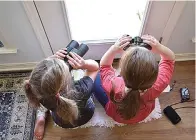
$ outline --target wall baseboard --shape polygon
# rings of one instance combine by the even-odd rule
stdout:
[[[194,53],[184,53],[180,54],[175,54],[175,57],[176,61],[183,61],[196,60],[196,57],[195,59],[196,54]]]
[[[20,71],[31,70],[35,67],[38,62],[30,62],[26,63],[14,63],[4,64],[0,64],[0,72],[13,71]]]
[[[30,62],[26,63],[16,63],[4,64],[0,64],[0,72],[13,71],[18,71],[31,70],[35,67],[38,62]],[[176,56],[176,61],[185,61],[196,60],[195,57],[195,53],[184,53],[182,54],[178,54],[174,55]]]

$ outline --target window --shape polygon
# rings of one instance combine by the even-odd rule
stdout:
[[[120,36],[124,34],[128,34],[132,36],[140,35],[139,34],[142,23],[144,13],[147,1],[147,0],[138,1],[134,0],[78,0],[65,0],[67,12],[72,39],[74,39],[80,41],[103,41],[103,42],[108,40],[115,39]]]

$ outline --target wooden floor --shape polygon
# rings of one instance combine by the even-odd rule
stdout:
[[[59,128],[55,127],[53,122],[50,116],[47,122],[45,135],[44,140],[195,140],[195,109],[190,108],[186,109],[182,109],[176,110],[182,119],[180,123],[176,125],[171,124],[171,122],[163,115],[162,119],[157,120],[144,124],[139,124],[128,126],[120,127],[116,127],[112,129],[95,127],[82,129],[75,129],[75,130]],[[195,61],[188,61],[186,62],[177,62],[176,65],[174,74],[172,82],[174,79],[177,82],[172,92],[168,93],[165,93],[160,96],[161,108],[164,109],[168,105],[180,101],[180,97],[179,90],[182,87],[188,87],[191,95],[191,99],[195,99]],[[184,103],[174,107],[187,106],[194,106],[196,102],[191,102],[189,103]]]

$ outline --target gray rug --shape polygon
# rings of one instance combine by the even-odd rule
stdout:
[[[30,73],[29,72],[23,73],[18,72],[16,73],[0,73],[0,140],[32,140],[33,138],[33,134],[35,118],[35,110],[31,107],[29,105],[26,97],[22,88],[23,81],[28,77]]]

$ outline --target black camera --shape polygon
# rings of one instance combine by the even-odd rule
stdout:
[[[68,56],[70,52],[74,52],[80,56],[83,57],[89,49],[89,47],[85,44],[83,44],[83,43],[79,45],[79,43],[77,41],[73,40],[67,45],[66,49],[67,47],[67,54]],[[72,70],[73,69],[70,64],[66,61],[68,61],[67,57],[65,57],[64,60],[69,65],[69,69]]]
[[[189,100],[190,98],[190,96],[188,88],[184,87],[185,88],[180,88],[181,98],[181,102],[185,102]]]
[[[129,46],[128,44],[124,49],[125,50],[131,46],[133,46],[137,45],[138,46],[148,48],[146,49],[150,50],[153,48],[148,44],[143,42],[143,38],[142,40],[141,37],[137,36],[133,38],[132,37],[132,41],[131,39]]]

